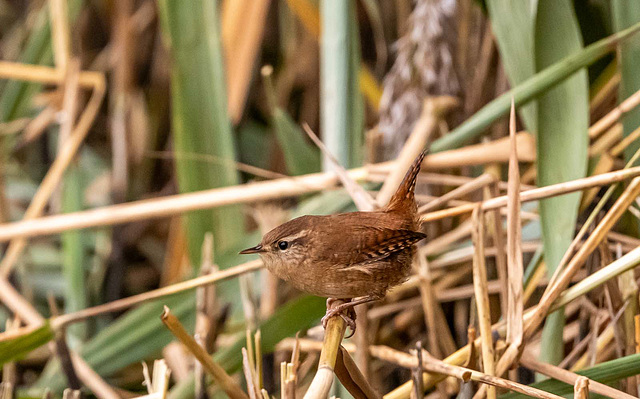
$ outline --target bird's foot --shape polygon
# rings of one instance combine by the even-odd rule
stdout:
[[[345,322],[351,331],[351,333],[344,338],[350,338],[355,334],[356,328],[356,313],[353,307],[355,305],[351,302],[343,302],[336,304],[339,300],[332,298],[327,298],[327,311],[324,317],[321,319],[323,327],[326,329],[328,321],[331,317],[340,316]]]

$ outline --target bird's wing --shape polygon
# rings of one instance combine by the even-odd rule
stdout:
[[[423,233],[404,229],[391,229],[375,227],[369,227],[369,229],[375,229],[375,234],[368,234],[362,235],[363,239],[359,243],[358,248],[353,248],[353,255],[351,258],[351,265],[362,264],[369,264],[385,258],[392,254],[410,247],[427,236]]]

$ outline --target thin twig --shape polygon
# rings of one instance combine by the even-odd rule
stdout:
[[[304,122],[303,128],[306,133],[321,151],[332,167],[334,171],[338,176],[342,184],[351,197],[359,211],[372,211],[378,207],[374,198],[351,178],[345,169],[312,130],[308,124]]]

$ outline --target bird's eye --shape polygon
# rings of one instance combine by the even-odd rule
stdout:
[[[289,247],[289,243],[286,241],[279,241],[277,245],[279,249],[283,251],[287,249]]]

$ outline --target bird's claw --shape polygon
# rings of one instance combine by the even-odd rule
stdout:
[[[321,320],[323,326],[326,330],[328,321],[331,317],[340,316],[345,322],[351,331],[351,333],[344,338],[350,338],[355,334],[356,328],[356,315],[355,311],[353,307],[349,307],[343,306],[346,304],[339,305],[335,307],[332,306],[333,302],[330,298],[327,302],[327,311],[325,315]]]

